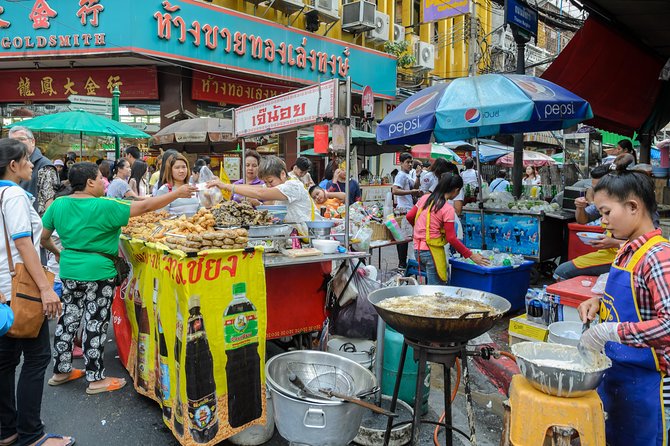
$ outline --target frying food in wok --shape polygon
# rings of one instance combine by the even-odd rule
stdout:
[[[378,304],[381,308],[391,311],[408,315],[437,318],[459,318],[468,313],[477,312],[471,317],[481,317],[483,312],[487,312],[491,315],[497,314],[497,310],[493,307],[482,302],[464,298],[447,297],[443,294],[439,293],[428,295],[402,296],[388,298],[383,300]]]

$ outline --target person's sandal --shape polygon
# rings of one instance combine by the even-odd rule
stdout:
[[[112,378],[110,383],[106,386],[98,388],[87,387],[86,392],[88,395],[92,395],[119,390],[124,387],[128,383],[122,378]]]
[[[15,443],[18,439],[18,433],[16,433],[4,439],[0,439],[0,446],[9,446]]]
[[[34,446],[44,446],[46,442],[50,439],[65,439],[66,436],[56,434],[48,433],[41,439],[36,443],[35,442]],[[74,445],[76,441],[74,437],[70,437],[70,441],[66,444],[66,446],[70,446]]]
[[[61,385],[66,383],[80,378],[84,376],[85,374],[84,370],[78,369],[73,369],[66,378],[58,380],[52,377],[48,381],[49,386],[56,386]],[[2,446],[1,442],[0,446]]]

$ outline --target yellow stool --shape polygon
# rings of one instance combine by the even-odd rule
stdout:
[[[504,438],[509,432],[509,440],[513,446],[538,446],[544,444],[546,435],[549,429],[553,429],[554,444],[569,444],[569,438],[575,431],[579,435],[581,446],[605,446],[605,422],[602,402],[595,390],[584,396],[576,398],[566,398],[549,395],[537,390],[521,375],[514,375],[510,387],[509,404],[511,408],[509,427],[505,426]],[[559,441],[557,437],[567,437],[565,441]]]

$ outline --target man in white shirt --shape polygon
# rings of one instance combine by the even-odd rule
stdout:
[[[402,153],[400,156],[400,171],[396,176],[392,188],[392,193],[396,198],[397,202],[396,211],[397,215],[405,215],[414,205],[413,197],[422,194],[419,189],[414,188],[415,182],[411,179],[410,174],[413,164],[413,159],[411,153]],[[408,243],[396,244],[399,260],[398,269],[405,269],[407,265]],[[402,229],[408,239],[411,235],[411,227],[403,217]]]
[[[477,179],[478,172],[474,169],[475,161],[471,158],[467,158],[464,163],[465,167],[465,171],[461,172],[461,176],[463,180],[464,185],[463,189],[465,189],[467,185],[470,185],[472,189],[478,187],[478,177]]]

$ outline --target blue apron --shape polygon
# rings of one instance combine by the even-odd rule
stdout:
[[[606,424],[607,444],[613,446],[664,446],[666,434],[662,395],[662,375],[655,352],[652,348],[638,348],[609,341],[605,346],[605,353],[612,361],[613,365],[605,374],[603,381],[598,390],[608,417]],[[668,241],[659,236],[654,236],[635,252],[632,258],[624,268],[612,264],[606,286],[605,294],[601,300],[600,316],[602,322],[640,322],[641,318],[633,285],[633,270],[650,248],[659,243]]]

